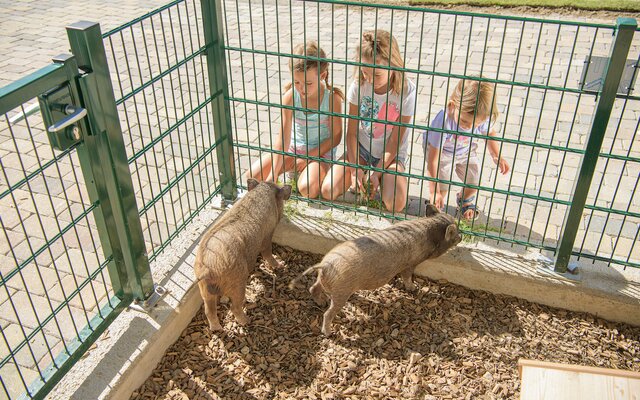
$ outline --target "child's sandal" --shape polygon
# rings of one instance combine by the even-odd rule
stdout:
[[[479,217],[480,213],[474,201],[475,199],[475,194],[466,199],[462,200],[462,194],[457,192],[456,197],[458,207],[457,211],[461,217],[468,221],[476,221]],[[474,211],[472,218],[465,218],[465,215],[469,209]]]

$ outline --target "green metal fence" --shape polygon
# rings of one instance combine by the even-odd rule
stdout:
[[[355,53],[364,31],[382,29],[391,33],[398,42],[405,67],[379,66],[382,70],[401,71],[418,86],[413,124],[390,123],[408,128],[409,156],[404,173],[386,172],[408,178],[407,207],[400,213],[387,212],[382,202],[363,202],[348,193],[334,202],[301,196],[297,199],[337,209],[401,219],[420,213],[429,197],[429,180],[450,183],[447,211],[456,212],[455,193],[465,186],[478,189],[479,220],[462,224],[466,233],[485,240],[505,242],[538,249],[556,260],[556,270],[564,271],[571,257],[636,267],[640,266],[640,250],[637,244],[640,204],[636,190],[640,168],[638,132],[639,102],[631,87],[616,90],[624,72],[626,81],[634,83],[640,49],[634,20],[621,20],[612,25],[480,14],[387,5],[372,5],[353,2],[225,1],[227,60],[229,64],[236,169],[240,180],[251,164],[265,154],[285,154],[312,161],[320,159],[273,148],[280,129],[280,110],[294,107],[282,106],[283,85],[293,79],[287,61],[302,57],[292,53],[296,44],[315,39],[327,54],[332,84],[346,91],[352,82],[352,69],[371,66],[360,61]],[[429,126],[460,79],[478,77],[495,84],[498,111],[497,131],[501,154],[512,166],[508,175],[500,176],[486,149],[486,136],[460,133],[477,143],[482,166],[479,185],[466,184],[454,176],[434,179],[427,174],[421,136],[426,128],[445,134],[453,132]],[[347,105],[341,110],[314,113],[343,118],[343,139],[338,146],[338,154],[347,152],[345,136],[349,120],[385,122],[381,117],[368,119],[349,114]],[[609,66],[606,77],[596,69]],[[628,57],[632,66],[622,71]],[[589,169],[594,176],[591,184],[587,178]],[[310,62],[320,58],[306,56]]]
[[[147,300],[154,289],[149,265],[218,193],[233,199],[235,188],[230,158],[220,164],[225,177],[218,177],[217,151],[231,144],[219,124],[225,118],[219,116],[224,108],[224,69],[217,71],[205,60],[223,51],[217,36],[215,1],[176,1],[102,35],[96,23],[76,23],[67,29],[72,54],[0,90],[2,149],[0,191],[0,221],[3,231],[0,288],[0,398],[43,398],[125,307],[135,300]],[[51,126],[73,117],[78,119],[54,133]]]
[[[322,159],[275,148],[283,108],[342,118],[342,135],[333,164],[387,173],[409,180],[404,210],[389,213],[380,201],[366,203],[349,192],[334,201],[297,195],[296,199],[334,210],[401,219],[423,213],[431,181],[450,183],[446,211],[455,212],[455,193],[465,186],[478,189],[477,204],[481,211],[479,220],[460,224],[466,233],[478,239],[534,248],[554,258],[560,272],[572,258],[639,267],[640,197],[636,191],[640,174],[640,99],[632,90],[640,57],[640,40],[633,19],[608,25],[512,17],[353,2],[268,0],[182,0],[173,2],[102,35],[95,24],[79,23],[67,30],[73,54],[0,91],[1,154],[0,221],[3,231],[0,279],[0,392],[8,398],[25,397],[42,398],[110,323],[134,299],[145,299],[153,289],[150,266],[202,209],[220,197],[233,201],[238,187],[245,187],[245,174],[251,164],[265,154],[290,155],[301,161]],[[331,84],[347,92],[354,68],[370,67],[354,54],[365,30],[386,29],[397,39],[404,66],[378,65],[378,69],[401,72],[416,85],[415,114],[410,124],[348,114],[349,106],[318,113],[312,109],[281,105],[285,83],[292,81],[288,60],[328,61]],[[481,164],[479,185],[470,185],[453,176],[433,178],[428,175],[421,137],[426,128],[445,135],[452,132],[429,125],[459,80],[465,78],[495,83],[499,117],[496,127],[500,153],[512,166],[508,175],[500,175],[487,153],[484,135],[460,134],[477,143]],[[349,120],[407,128],[409,154],[404,172],[388,171],[338,160],[347,150],[345,138]],[[78,121],[80,139],[71,127],[52,134],[33,104],[50,113],[52,123],[84,107],[89,114]],[[313,38],[327,52],[327,59],[292,54],[295,46]],[[279,180],[288,182],[296,178],[285,174]],[[76,106],[68,110],[58,107],[62,103]],[[620,79],[630,84],[618,89]]]
[[[219,170],[217,159],[224,159],[217,153],[232,143],[222,133],[226,128],[224,114],[226,87],[221,87],[226,70],[209,70],[221,66],[205,62],[208,57],[221,57],[214,52],[220,44],[214,31],[216,24],[215,1],[174,1],[167,5],[103,35],[114,86],[116,101],[123,131],[129,167],[131,171],[145,239],[152,262],[188,224],[217,195],[223,194],[231,199],[235,197],[235,180],[231,169],[232,161],[222,162]]]
[[[63,361],[57,356],[62,352],[69,356],[80,350],[76,338],[86,339],[88,333],[82,327],[91,326],[98,330],[122,307],[122,300],[114,297],[114,291],[105,272],[113,262],[112,252],[101,244],[96,229],[100,203],[88,195],[87,188],[78,184],[82,180],[77,171],[82,155],[73,148],[56,154],[52,151],[41,118],[34,116],[18,121],[9,117],[27,113],[23,103],[31,102],[44,91],[59,86],[66,87],[71,102],[78,104],[77,87],[71,82],[77,70],[75,59],[70,59],[43,69],[19,82],[3,89],[0,98],[0,112],[7,121],[0,130],[4,146],[1,160],[2,178],[0,194],[3,257],[0,281],[2,312],[2,349],[0,363],[2,394],[10,398],[24,391],[36,376],[47,376]]]
[[[75,56],[61,56],[52,64],[0,90],[0,113],[5,118],[0,132],[4,145],[1,167],[0,197],[3,255],[2,270],[0,274],[2,333],[0,364],[2,394],[10,399],[21,393],[28,397],[43,397],[99,336],[114,318],[134,299],[145,299],[152,293],[153,287],[128,171],[116,168],[123,160],[124,150],[98,25],[83,23],[69,27],[68,34]],[[41,113],[32,114],[38,105]]]

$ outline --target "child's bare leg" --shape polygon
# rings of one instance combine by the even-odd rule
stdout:
[[[449,184],[437,181],[436,185],[430,185],[430,187],[436,187],[431,194],[431,200],[436,207],[441,211],[445,212],[449,194]],[[441,155],[440,158],[436,177],[440,180],[452,180],[452,157]]]
[[[382,180],[382,200],[388,210],[394,212],[400,212],[406,207],[406,199],[408,187],[408,181],[406,177],[393,175],[394,174],[384,173]],[[404,168],[400,164],[392,163],[387,169],[390,171],[396,171],[396,167],[398,172],[404,172]]]
[[[468,159],[457,163],[455,167],[457,176],[464,182],[471,185],[477,185],[479,182],[479,172],[480,168],[479,161],[475,155],[470,154]],[[465,187],[461,192],[461,197],[458,202],[459,209],[464,210],[462,217],[467,220],[474,220],[477,216],[476,200],[477,189]]]
[[[435,206],[442,212],[446,210],[446,207],[448,198],[447,198],[449,191],[449,185],[441,183],[438,183],[434,193],[430,193],[429,198],[431,203]]]
[[[253,178],[260,181],[266,180],[270,175],[272,171],[272,167],[275,166],[275,157],[283,157],[279,155],[274,156],[270,155],[263,155],[260,160],[256,160],[251,166],[250,170],[245,173],[245,178]],[[295,165],[295,159],[290,156],[284,156],[284,165],[279,168],[271,175],[273,182],[277,180],[278,176],[282,173],[293,169]]]
[[[465,200],[470,199],[469,203],[473,203],[475,205],[477,198],[476,200],[475,196],[477,193],[477,189],[469,188],[464,188],[463,195],[461,202],[464,206]],[[463,218],[470,220],[474,218],[475,216],[476,210],[472,209],[467,209],[463,215]],[[471,199],[473,195],[474,199]]]
[[[320,163],[312,160],[300,174],[297,184],[298,190],[302,196],[310,198],[316,198],[320,195],[321,189],[321,185],[327,173],[329,166],[327,163]]]
[[[274,161],[271,154],[266,154],[261,156],[259,160],[254,161],[251,165],[250,169],[246,171],[245,176],[246,179],[252,178],[260,181],[264,181],[269,175]]]
[[[328,170],[322,182],[321,192],[324,199],[333,201],[343,193],[351,184],[351,180],[352,180],[350,168],[345,166],[336,164]],[[339,160],[344,162],[344,159]]]
[[[477,189],[471,188],[465,188],[464,191],[464,199],[466,199],[472,196],[476,195],[477,191]]]

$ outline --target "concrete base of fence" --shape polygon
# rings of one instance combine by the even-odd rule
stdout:
[[[146,380],[167,349],[178,337],[203,304],[196,287],[193,283],[193,262],[199,238],[204,230],[221,212],[214,208],[203,211],[194,221],[152,265],[154,280],[169,291],[158,306],[149,314],[132,311],[123,312],[87,356],[80,361],[51,393],[51,398],[77,399],[98,398],[119,399],[126,398]],[[630,269],[626,271],[587,264],[581,265],[581,280],[577,282],[557,278],[541,272],[537,253],[500,248],[480,242],[473,244],[463,243],[446,255],[418,266],[416,273],[432,279],[442,279],[474,289],[510,295],[539,303],[570,310],[587,312],[607,320],[618,321],[640,326],[640,271]],[[286,207],[287,218],[279,225],[273,241],[296,249],[323,254],[340,242],[389,225],[389,221],[297,205]]]
[[[52,399],[72,399],[76,400],[97,399],[128,399],[135,390],[146,380],[163,356],[168,347],[176,341],[184,329],[191,321],[202,305],[202,301],[197,287],[194,283],[193,264],[198,242],[203,232],[222,212],[216,208],[220,204],[215,204],[201,212],[183,232],[173,240],[171,244],[151,265],[154,282],[165,288],[167,292],[153,309],[148,313],[131,310],[123,311],[85,356],[74,366],[48,396]]]

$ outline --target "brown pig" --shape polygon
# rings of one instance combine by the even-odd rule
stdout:
[[[200,242],[195,261],[194,269],[201,295],[204,301],[204,309],[211,331],[222,330],[217,314],[217,304],[220,296],[228,296],[231,301],[231,310],[240,325],[245,325],[249,320],[243,310],[245,299],[245,291],[249,276],[253,272],[258,253],[272,266],[278,265],[272,253],[272,235],[283,214],[284,201],[290,197],[291,185],[280,187],[273,183],[259,182],[253,179],[248,179],[248,192],[206,232]]]
[[[331,332],[331,321],[354,291],[366,289],[375,289],[387,283],[396,275],[400,275],[407,290],[412,290],[416,287],[412,281],[412,275],[415,268],[422,261],[440,256],[461,241],[461,236],[453,217],[445,213],[440,213],[436,207],[429,205],[425,217],[401,222],[383,230],[339,244],[326,254],[320,263],[309,268],[289,284],[292,289],[300,278],[314,270],[318,270],[317,280],[309,290],[315,302],[321,306],[326,304],[324,293],[329,297],[330,305],[323,317],[322,333],[328,336]]]

